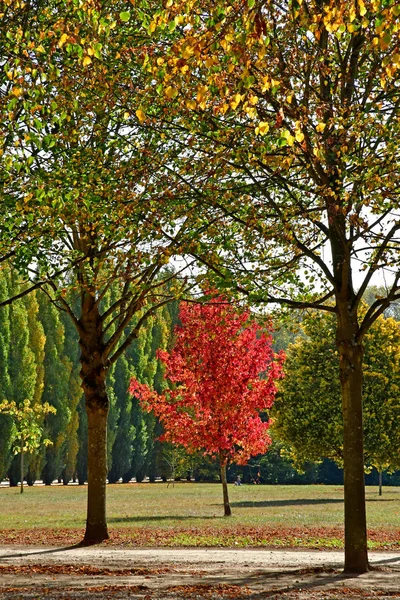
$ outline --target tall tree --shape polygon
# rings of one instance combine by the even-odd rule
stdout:
[[[9,319],[10,309],[7,305],[0,310],[0,393],[2,399],[11,399],[11,382],[9,372],[9,354],[11,345],[10,318]],[[11,459],[12,431],[12,419],[10,415],[2,413],[0,416],[0,478],[4,477],[9,467]],[[9,298],[8,290],[7,279],[3,270],[0,274],[0,301]]]
[[[12,192],[22,207],[23,216],[35,225],[39,214],[39,226],[50,233],[35,263],[35,277],[48,281],[47,292],[55,305],[68,314],[76,328],[79,338],[82,387],[85,397],[88,428],[88,498],[85,543],[94,543],[108,538],[106,518],[107,432],[109,402],[106,387],[106,375],[135,337],[146,318],[155,308],[181,292],[181,283],[162,291],[162,284],[176,276],[164,267],[173,253],[182,253],[184,238],[192,236],[190,209],[175,192],[177,179],[170,168],[172,155],[161,137],[142,125],[136,90],[141,84],[143,61],[142,50],[150,38],[143,24],[147,19],[147,2],[143,2],[143,12],[137,4],[134,12],[127,11],[125,2],[99,4],[62,2],[49,1],[33,5],[24,15],[28,25],[22,32],[21,44],[29,44],[27,31],[39,32],[45,42],[33,47],[28,61],[34,62],[40,82],[35,110],[24,108],[19,116],[20,127],[13,130],[17,155],[21,164],[29,163],[29,173]],[[116,291],[111,304],[107,306],[102,302],[112,285]],[[141,311],[141,317],[132,325],[131,318]],[[60,271],[69,271],[64,277],[56,277]],[[25,94],[25,86],[21,84],[21,94]]]
[[[170,353],[160,350],[157,354],[166,367],[166,376],[174,387],[160,394],[135,379],[131,379],[130,392],[141,400],[142,406],[149,411],[153,411],[160,420],[165,430],[164,439],[183,446],[192,452],[201,450],[206,454],[218,457],[220,464],[225,516],[231,516],[227,487],[226,468],[230,462],[246,463],[250,456],[264,452],[269,445],[268,422],[262,420],[259,413],[271,407],[276,391],[275,380],[281,376],[281,364],[271,350],[271,338],[255,323],[249,323],[249,312],[240,313],[220,297],[209,300],[208,304],[200,305],[182,302],[179,315],[182,326],[175,329],[176,340]]]
[[[41,399],[57,409],[54,413],[47,416],[45,426],[46,435],[54,442],[47,447],[42,468],[42,477],[45,484],[50,485],[52,481],[60,477],[65,466],[66,458],[67,438],[68,426],[72,415],[68,400],[69,383],[72,367],[71,361],[66,357],[64,349],[64,327],[61,321],[59,312],[55,306],[51,304],[45,294],[39,292],[38,296],[40,309],[39,314],[46,338],[44,353],[44,362],[45,370],[43,395]]]
[[[253,303],[273,302],[295,308],[313,307],[336,315],[336,333],[344,424],[345,522],[345,571],[362,572],[368,571],[364,476],[362,398],[362,364],[364,336],[373,323],[399,295],[398,229],[399,115],[398,77],[399,61],[399,6],[386,0],[360,0],[356,3],[332,0],[242,1],[233,2],[194,0],[182,4],[173,2],[155,14],[149,29],[155,34],[170,27],[171,43],[155,46],[146,54],[152,79],[158,78],[160,94],[170,111],[159,125],[179,149],[186,130],[186,170],[182,175],[187,185],[203,199],[204,217],[214,222],[219,213],[221,226],[212,229],[213,246],[209,237],[194,251],[221,279],[216,285],[247,294]],[[378,272],[386,274],[385,294],[375,300],[366,313],[360,313],[360,300]],[[145,122],[154,122],[151,106],[144,108]]]
[[[38,372],[35,360],[35,354],[30,345],[30,338],[29,319],[27,307],[27,297],[16,300],[11,306],[8,312],[10,321],[10,342],[8,371],[10,380],[9,396],[4,399],[10,402],[15,402],[17,408],[28,402],[30,407],[37,396],[37,390],[36,383]],[[11,297],[17,295],[21,290],[21,281],[15,269],[9,269],[6,276],[8,281],[8,290]],[[15,456],[9,471],[10,484],[16,485],[20,475],[20,468],[19,457]],[[29,463],[26,459],[24,469],[28,470]],[[33,410],[37,403],[32,406]]]

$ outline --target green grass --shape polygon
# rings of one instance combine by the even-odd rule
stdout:
[[[229,520],[222,516],[222,487],[217,484],[178,483],[167,488],[166,484],[146,484],[110,485],[107,490],[108,498],[108,520],[110,528],[136,530],[140,528],[171,529],[178,527],[202,529],[212,528],[223,529],[235,527],[266,527],[278,528],[297,527],[306,528],[343,527],[343,488],[339,486],[312,485],[308,486],[246,486],[236,487],[230,484],[229,491],[233,515]],[[17,488],[0,488],[0,529],[5,530],[15,529],[19,530],[38,528],[83,528],[85,523],[86,500],[87,488],[74,486],[28,487],[22,496]],[[385,488],[382,498],[378,496],[376,488],[367,488],[367,505],[368,527],[400,529],[400,487]]]

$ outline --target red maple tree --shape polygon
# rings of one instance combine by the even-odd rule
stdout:
[[[139,399],[144,410],[153,411],[163,425],[165,432],[161,439],[184,446],[190,452],[201,450],[206,454],[219,457],[224,499],[224,510],[226,517],[231,514],[227,490],[226,467],[231,462],[245,464],[251,456],[265,452],[271,442],[268,432],[269,423],[262,420],[260,413],[272,406],[276,392],[276,380],[282,376],[283,354],[275,355],[271,347],[271,334],[251,319],[248,311],[239,312],[221,297],[216,297],[205,304],[181,303],[179,316],[182,325],[175,328],[175,343],[171,352],[158,350],[158,358],[164,363],[166,370],[165,376],[171,383],[171,388],[160,394],[133,378],[130,383],[130,393]]]

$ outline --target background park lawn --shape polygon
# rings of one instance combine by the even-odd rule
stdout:
[[[176,483],[174,487],[163,484],[144,484],[109,485],[107,489],[108,499],[108,522],[111,539],[105,544],[140,546],[200,546],[342,548],[343,542],[343,488],[339,486],[309,485],[244,486],[238,487],[230,485],[229,490],[233,517],[223,518],[222,491],[220,484]],[[37,486],[24,489],[25,493],[20,496],[18,488],[0,488],[0,538],[3,543],[28,544],[50,544],[65,545],[79,543],[84,533],[87,488],[75,486]],[[367,511],[370,548],[400,549],[400,487],[384,488],[383,497],[378,497],[377,488],[367,487]]]

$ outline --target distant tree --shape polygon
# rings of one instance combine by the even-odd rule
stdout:
[[[26,398],[21,405],[17,405],[15,401],[5,401],[0,404],[0,412],[10,415],[13,419],[14,429],[13,441],[14,453],[20,455],[20,490],[23,494],[24,464],[24,456],[26,452],[33,453],[42,445],[48,446],[52,444],[51,440],[42,438],[44,428],[40,425],[43,421],[43,415],[56,412],[55,408],[47,403],[41,404],[31,404],[30,400]]]
[[[223,489],[224,509],[225,517],[231,514],[227,489],[226,468],[230,462],[246,463],[251,455],[264,453],[271,441],[267,432],[269,424],[260,417],[260,412],[271,407],[276,393],[275,380],[281,376],[282,356],[277,359],[271,348],[271,336],[255,323],[250,321],[250,313],[240,312],[220,297],[212,299],[204,305],[189,303],[181,303],[179,316],[182,326],[175,328],[175,342],[171,352],[159,351],[158,356],[166,369],[166,376],[173,387],[160,394],[133,378],[130,385],[130,392],[140,399],[143,408],[154,413],[160,419],[165,431],[164,440],[184,446],[191,452],[201,450],[205,453],[219,458]]]
[[[48,414],[45,420],[45,427],[46,435],[53,441],[52,445],[47,447],[43,462],[42,473],[43,481],[49,486],[54,479],[58,479],[61,475],[65,466],[66,456],[68,427],[72,415],[68,403],[69,383],[72,367],[71,362],[64,352],[65,330],[60,318],[60,313],[44,294],[38,294],[39,302],[39,316],[46,336],[44,366],[45,370],[43,400],[56,408],[53,414]]]
[[[11,388],[11,384],[9,370],[9,356],[11,343],[10,318],[10,306],[5,306],[0,311],[0,397],[4,399],[10,398]],[[8,414],[0,413],[0,478],[4,477],[10,465],[11,459],[11,447],[12,419]],[[8,290],[7,281],[3,271],[0,275],[0,302],[8,297]]]
[[[312,313],[304,320],[303,327],[304,335],[288,348],[285,370],[286,375],[273,410],[274,432],[278,438],[291,448],[292,456],[300,467],[307,461],[316,461],[322,458],[332,459],[339,466],[343,466],[343,422],[341,416],[341,403],[337,351],[334,340],[334,318],[328,315]],[[400,468],[400,402],[398,392],[400,384],[400,327],[394,319],[380,316],[366,335],[363,363],[364,377],[363,385],[364,405],[365,456],[366,464],[381,472],[386,469],[390,471]]]
[[[41,399],[40,380],[38,389],[37,384],[38,371],[36,362],[37,356],[32,347],[32,334],[39,333],[30,330],[29,305],[30,299],[26,296],[17,300],[11,304],[8,313],[10,332],[10,344],[8,354],[8,372],[10,383],[8,395],[1,398],[7,401],[14,401],[18,407],[28,400],[32,405]],[[5,273],[8,289],[9,297],[19,294],[23,288],[20,277],[14,269],[8,269]],[[11,485],[17,485],[20,474],[20,466],[18,458],[14,456],[8,472]],[[28,457],[24,464],[27,469],[29,461]],[[39,344],[44,342],[37,340]]]

